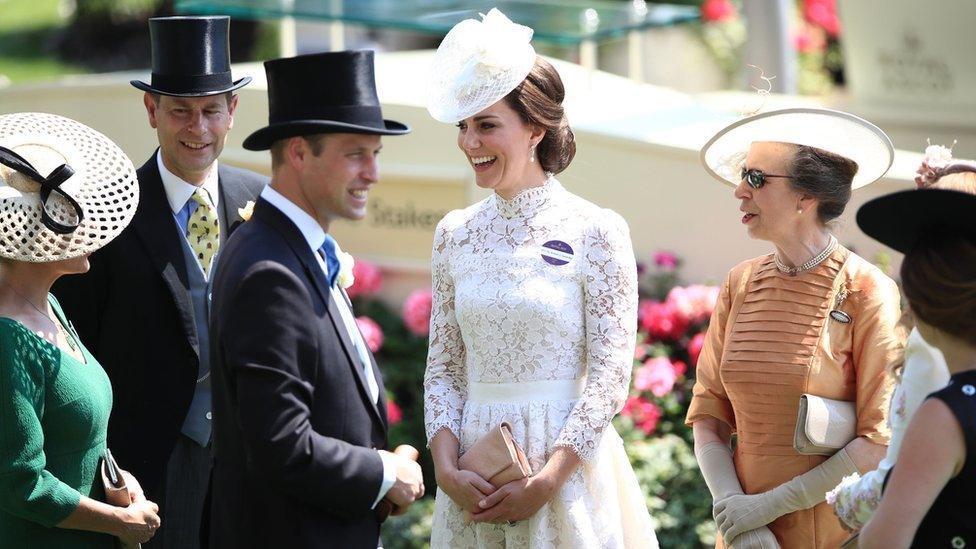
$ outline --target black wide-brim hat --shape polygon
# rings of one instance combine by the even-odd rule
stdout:
[[[130,84],[139,89],[151,93],[179,97],[199,97],[222,94],[236,90],[251,82],[250,76],[233,80],[230,67],[229,34],[230,17],[224,16],[208,16],[194,17],[179,16],[154,18],[149,18],[152,62],[151,83],[131,79]]]
[[[380,135],[402,135],[410,132],[409,125],[384,119],[375,86],[374,55],[372,51],[341,51],[304,55],[264,62],[268,86],[269,124],[248,136],[243,143],[244,148],[250,150],[267,150],[278,140],[296,136],[329,133],[354,133]]]
[[[958,191],[938,189],[901,191],[876,198],[860,206],[856,217],[858,225],[864,233],[891,248],[905,254],[910,253],[922,236],[934,234],[960,236],[976,243],[976,195]]]

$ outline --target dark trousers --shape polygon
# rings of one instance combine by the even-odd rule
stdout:
[[[200,528],[212,465],[211,451],[209,447],[204,447],[181,434],[178,438],[167,464],[163,490],[156,492],[162,494],[161,501],[156,501],[160,508],[161,525],[153,539],[142,547],[146,549],[200,549]]]

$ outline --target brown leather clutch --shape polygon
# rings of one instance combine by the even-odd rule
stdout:
[[[99,468],[101,479],[105,494],[106,503],[113,506],[120,507],[128,507],[131,502],[129,491],[122,473],[110,451],[106,447]],[[142,544],[136,543],[123,543],[119,539],[117,545],[123,549],[140,549]]]
[[[524,453],[512,437],[511,427],[508,423],[503,422],[480,439],[458,459],[458,469],[473,471],[497,488],[509,483],[532,475],[531,468]]]

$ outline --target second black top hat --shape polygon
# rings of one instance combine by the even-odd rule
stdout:
[[[383,118],[375,84],[374,55],[372,51],[340,51],[304,55],[265,62],[269,102],[269,125],[254,132],[243,141],[243,148],[251,150],[268,150],[276,140],[297,136],[325,133],[352,133],[386,135],[403,135],[411,130],[406,124]]]
[[[136,80],[129,81],[133,86],[147,92],[170,96],[191,97],[215,95],[235,90],[249,83],[252,79],[248,76],[235,81],[231,77],[229,42],[229,28],[230,18],[226,16],[206,16],[202,17],[162,17],[149,19],[152,60],[151,84]]]

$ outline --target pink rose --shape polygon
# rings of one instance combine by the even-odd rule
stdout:
[[[372,263],[364,260],[357,259],[354,264],[352,269],[354,279],[353,284],[345,290],[351,299],[360,296],[366,297],[374,294],[379,291],[382,284],[382,273],[379,267]]]
[[[730,0],[705,0],[702,4],[700,10],[702,20],[706,22],[719,22],[736,17],[736,9]]]
[[[695,323],[707,320],[715,307],[719,293],[719,288],[714,286],[694,285],[684,287],[677,286],[671,289],[665,302],[670,304],[685,323]]]
[[[683,376],[687,371],[687,365],[682,361],[678,360],[671,363],[673,369],[676,376],[679,377]]]
[[[357,325],[370,351],[376,353],[382,346],[384,339],[384,335],[380,326],[373,320],[366,316],[358,316],[356,320]]]
[[[635,352],[634,359],[640,361],[641,361],[645,358],[647,354],[647,350],[644,345],[638,344],[635,348]]]
[[[654,254],[654,264],[666,271],[672,271],[676,269],[678,265],[678,259],[676,255],[667,251],[660,251]]]
[[[663,397],[673,390],[677,375],[671,361],[666,357],[651,357],[644,364],[635,371],[634,386],[638,391],[649,391],[657,397]]]
[[[639,304],[638,315],[640,328],[648,334],[650,340],[678,339],[687,328],[687,322],[677,311],[671,303],[664,303],[648,300],[644,300]]]
[[[692,337],[688,344],[687,348],[690,360],[693,366],[697,367],[698,361],[705,339],[705,333],[701,332]]]
[[[424,336],[428,335],[432,304],[432,294],[430,289],[421,289],[413,291],[406,299],[403,306],[403,313],[402,318],[408,330],[413,334],[419,336]]]
[[[803,8],[804,17],[807,21],[823,28],[830,36],[835,37],[839,36],[841,32],[841,27],[836,8],[836,0],[805,0]]]
[[[827,45],[823,29],[812,27],[808,25],[802,25],[795,35],[793,40],[795,49],[801,53],[816,53],[824,51]]]
[[[402,409],[391,399],[387,398],[387,411],[388,421],[390,425],[394,425],[402,421],[403,417]]]
[[[626,416],[631,417],[635,425],[642,430],[648,435],[653,434],[656,429],[659,420],[662,414],[660,408],[653,403],[639,396],[631,396],[626,401],[621,413]]]

